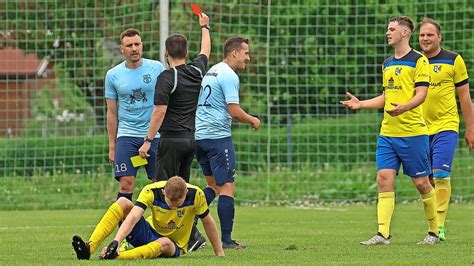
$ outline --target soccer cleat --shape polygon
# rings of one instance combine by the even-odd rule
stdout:
[[[238,250],[245,249],[247,245],[239,243],[234,240],[233,239],[231,243],[227,243],[223,242],[222,244],[222,248],[225,249],[233,249]]]
[[[105,255],[100,257],[100,259],[109,260],[115,259],[118,255],[117,251],[119,247],[119,245],[118,241],[114,240],[107,246],[107,249]]]
[[[377,234],[370,239],[369,240],[360,242],[360,244],[365,245],[380,245],[378,244],[389,245],[391,242],[391,236],[390,236],[387,238],[383,237],[383,235],[382,234],[378,232]]]
[[[121,252],[122,252],[133,249],[133,246],[125,239],[123,240],[122,241],[120,245],[119,250]]]
[[[73,248],[75,251],[78,259],[81,260],[89,260],[91,255],[90,250],[89,244],[84,242],[82,238],[80,236],[76,235],[74,237],[73,235],[72,244]]]
[[[439,243],[440,241],[439,237],[434,234],[435,233],[429,232],[425,237],[423,241],[418,242],[417,244],[426,244],[431,245]]]
[[[191,253],[191,251],[195,251],[203,247],[207,244],[207,242],[204,236],[197,231],[196,230],[196,234],[191,238],[190,239],[188,243],[189,249],[188,249]]]
[[[438,227],[439,233],[439,240],[442,241],[446,241],[446,228],[444,227]]]

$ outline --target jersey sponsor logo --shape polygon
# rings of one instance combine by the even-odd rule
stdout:
[[[149,83],[152,81],[151,74],[146,74],[144,75],[143,76],[143,82],[148,84]]]
[[[402,90],[402,86],[395,86],[393,77],[389,77],[391,78],[388,81],[388,85],[384,87],[384,90]]]
[[[147,100],[146,93],[141,90],[143,89],[140,88],[138,89],[132,89],[132,95],[130,95],[130,104],[134,104],[137,101],[147,102]]]
[[[438,83],[431,82],[430,85],[430,87],[437,87],[441,86],[441,82],[436,82]]]
[[[165,226],[161,226],[158,224],[156,225],[162,229],[169,230],[176,230],[180,229],[183,225],[181,227],[177,226],[176,222],[172,220]]]
[[[398,75],[396,76],[400,75],[400,74],[402,70],[402,68],[397,68],[399,67],[395,68],[395,75]]]
[[[442,66],[438,65],[434,65],[434,67],[433,71],[436,73],[440,72],[442,68]]]

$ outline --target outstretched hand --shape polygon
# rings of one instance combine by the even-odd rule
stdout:
[[[353,110],[356,110],[361,109],[362,104],[361,103],[359,99],[350,93],[348,92],[346,92],[346,95],[350,98],[349,100],[341,101],[340,100],[340,104],[341,104],[348,107]]]

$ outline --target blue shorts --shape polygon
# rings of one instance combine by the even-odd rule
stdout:
[[[127,241],[135,247],[143,246],[149,243],[157,240],[157,239],[162,237],[158,232],[157,233],[143,216],[134,227],[131,232],[126,238]],[[181,253],[181,249],[177,245],[175,241],[171,240],[174,244],[176,249],[175,253],[172,257],[179,257]]]
[[[436,134],[429,136],[430,146],[430,157],[432,164],[432,169],[438,169],[446,171],[451,172],[452,165],[454,154],[458,140],[458,133],[454,131],[443,131]]]
[[[217,185],[221,186],[225,184],[234,182],[235,174],[235,167],[236,163],[235,158],[235,153],[233,143],[231,137],[225,137],[227,138],[198,140],[196,141],[197,147],[196,152],[196,156],[199,163],[205,176],[214,176]]]
[[[119,181],[121,176],[136,176],[139,167],[133,167],[132,163],[130,159],[131,157],[139,155],[138,150],[144,144],[144,139],[140,137],[129,137],[124,136],[117,138],[115,148],[115,161],[114,170],[115,178]],[[157,178],[156,168],[155,166],[157,150],[159,139],[155,138],[152,143],[149,153],[150,157],[147,158],[148,164],[145,165],[145,169],[147,173],[149,179]]]
[[[429,139],[427,135],[420,135],[422,136],[406,137],[393,137],[379,136],[377,141],[376,158],[377,170],[386,169],[394,169],[398,172],[400,168],[400,165],[403,165],[403,170],[404,174],[413,178],[425,176],[429,176],[431,174],[431,170],[429,158]]]

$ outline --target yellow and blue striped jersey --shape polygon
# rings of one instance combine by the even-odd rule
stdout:
[[[162,191],[167,181],[160,181],[148,185],[143,188],[139,195],[135,205],[144,209],[151,208],[151,214],[147,219],[150,225],[162,236],[168,237],[175,241],[180,248],[185,251],[187,250],[187,245],[191,232],[194,221],[194,217],[197,215],[202,218],[208,215],[209,211],[205,196],[203,192],[199,187],[189,184],[187,184],[188,191],[184,203],[178,208],[174,210],[170,209],[165,200],[165,197]]]
[[[390,103],[404,104],[413,98],[416,93],[415,88],[419,86],[429,86],[430,81],[428,60],[424,55],[412,49],[408,54],[397,60],[394,55],[386,59],[382,65],[383,79],[383,86],[385,97],[385,103],[384,110],[396,108]],[[394,118],[384,111],[384,118],[382,122],[380,135],[391,137],[407,137],[423,135],[428,135],[428,130],[424,120],[421,105],[420,105]]]
[[[428,128],[429,135],[433,135],[442,131],[451,130],[458,132],[459,128],[459,117],[455,93],[455,88],[462,86],[468,83],[468,74],[464,61],[460,55],[456,53],[442,49],[439,54],[429,59],[429,67],[431,79],[430,87],[428,91],[427,97],[423,106],[423,112]]]

